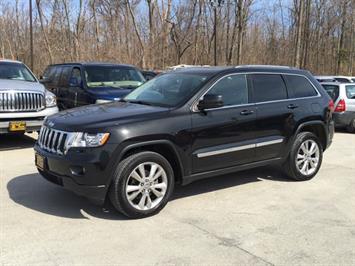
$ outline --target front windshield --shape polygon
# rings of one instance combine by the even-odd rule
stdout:
[[[25,65],[18,63],[4,63],[0,62],[0,79],[15,80],[25,81],[32,82],[36,82],[36,79],[27,68]]]
[[[120,66],[85,66],[85,75],[87,86],[91,88],[107,87],[122,88],[134,88],[139,86],[145,82],[144,78],[141,73],[137,70],[133,68],[126,67]]]
[[[124,99],[124,101],[141,103],[160,106],[173,107],[187,101],[200,87],[207,79],[207,76],[199,75],[195,74],[169,73],[167,74],[161,75],[149,81],[127,95]]]

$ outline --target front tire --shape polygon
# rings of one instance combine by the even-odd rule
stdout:
[[[146,151],[131,155],[119,163],[114,174],[112,184],[110,188],[109,195],[110,200],[116,209],[123,214],[131,218],[144,218],[158,213],[167,203],[173,191],[174,185],[174,172],[169,162],[164,157],[157,153]]]
[[[318,172],[320,168],[322,162],[323,156],[323,149],[321,144],[317,136],[312,133],[308,132],[302,132],[297,135],[295,140],[293,144],[288,158],[284,165],[284,170],[287,175],[291,178],[297,181],[304,181],[312,179]]]

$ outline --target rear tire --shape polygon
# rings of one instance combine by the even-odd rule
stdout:
[[[130,156],[119,163],[113,176],[112,184],[110,188],[109,195],[110,200],[115,209],[130,218],[144,218],[158,213],[167,203],[173,191],[174,185],[174,175],[173,170],[170,164],[164,157],[157,153],[153,152],[145,151]]]
[[[322,162],[323,154],[323,149],[321,144],[317,136],[312,133],[308,132],[302,132],[297,135],[295,140],[291,148],[289,156],[287,160],[283,166],[284,172],[292,179],[299,181],[304,181],[312,179],[318,172],[320,168]]]
[[[350,133],[355,133],[355,119],[353,119],[347,127],[347,131]]]

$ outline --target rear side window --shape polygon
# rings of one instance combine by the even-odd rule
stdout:
[[[346,94],[348,99],[355,99],[355,85],[347,85],[346,88]]]
[[[332,99],[334,102],[338,99],[339,95],[339,86],[335,85],[321,85],[323,86],[325,90]]]
[[[253,98],[254,102],[263,102],[279,100],[287,99],[288,97],[286,88],[285,84],[281,75],[277,74],[254,74],[250,75],[253,87]]]
[[[294,98],[299,98],[316,96],[318,94],[317,93],[312,85],[309,80],[302,76],[292,75],[284,75],[284,77],[288,87]]]

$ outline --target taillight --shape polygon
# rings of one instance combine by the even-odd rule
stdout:
[[[329,102],[328,107],[331,112],[334,112],[334,101],[331,99]]]
[[[335,109],[335,112],[345,112],[346,110],[346,105],[345,100],[341,99],[338,103]]]

